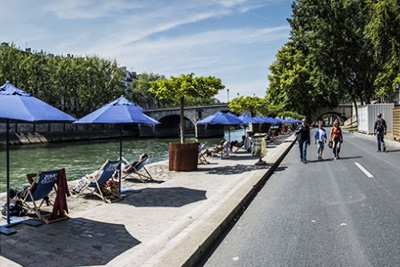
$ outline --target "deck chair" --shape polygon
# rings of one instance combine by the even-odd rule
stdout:
[[[46,223],[50,223],[47,217],[40,212],[41,205],[42,206],[45,200],[44,198],[53,190],[57,190],[56,186],[58,178],[59,171],[57,169],[56,171],[40,172],[36,175],[31,186],[28,190],[26,195],[22,201],[23,207],[29,210],[33,210],[39,219]],[[38,201],[41,200],[40,204],[37,205],[36,201]],[[28,203],[28,202],[32,202],[32,205]]]
[[[76,197],[78,197],[86,191],[90,191],[88,192],[92,195],[96,195],[104,201],[111,204],[111,200],[105,197],[102,192],[100,186],[104,184],[109,180],[113,178],[113,174],[118,168],[121,163],[121,161],[113,161],[107,160],[103,165],[90,179],[89,183],[85,186],[84,186]],[[114,193],[111,192],[113,196],[119,199],[121,199],[121,195]],[[96,178],[100,175],[98,179]]]
[[[123,174],[123,178],[135,178],[142,182],[153,181],[154,179],[145,167],[145,164],[149,161],[151,157],[149,156],[140,163],[137,167],[133,167],[133,170],[125,174]],[[140,170],[142,170],[143,168],[144,172]]]
[[[198,163],[201,164],[207,164],[209,163],[205,157],[203,153],[202,155],[202,151],[206,143],[207,142],[204,142],[199,145],[198,154]]]

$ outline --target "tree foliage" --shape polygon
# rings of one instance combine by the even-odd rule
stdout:
[[[55,56],[50,54],[40,53],[38,54],[27,51],[22,51],[13,45],[2,44],[0,47],[0,85],[8,81],[17,87],[70,114],[80,117],[109,102],[124,93],[124,87],[122,83],[123,71],[119,69],[116,61],[102,59],[96,56],[77,57],[65,56]]]
[[[284,109],[308,115],[317,108],[323,106],[335,107],[342,101],[349,101],[367,103],[383,95],[393,92],[394,84],[399,78],[400,32],[400,2],[396,0],[319,0],[297,0],[292,5],[293,13],[289,21],[291,27],[290,40],[277,54],[277,59],[270,67],[271,73],[269,77],[270,83],[267,93],[268,100],[274,105],[283,105]]]
[[[235,98],[229,102],[229,108],[230,106],[232,112],[239,113],[246,111],[250,112],[252,117],[256,116],[257,112],[263,115],[267,113],[268,109],[267,104],[264,99],[257,97],[249,97],[240,96],[242,97]]]
[[[184,111],[185,99],[190,97],[193,98],[202,98],[206,99],[211,98],[217,94],[219,90],[222,90],[225,86],[221,84],[221,79],[212,76],[206,77],[194,77],[194,73],[186,75],[182,74],[178,77],[171,76],[169,80],[165,79],[162,79],[151,82],[151,87],[148,92],[154,93],[159,99],[164,100],[176,100],[180,101],[181,111],[181,142],[184,143],[185,142],[184,133]]]

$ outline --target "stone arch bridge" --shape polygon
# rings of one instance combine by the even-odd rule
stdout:
[[[223,127],[218,125],[208,125],[207,128],[203,125],[196,126],[196,122],[219,111],[228,112],[230,109],[227,103],[216,104],[197,106],[188,106],[184,108],[185,128],[185,133],[190,134],[194,134],[196,131],[196,136],[201,137],[223,135]],[[180,118],[180,107],[172,107],[170,108],[148,109],[143,111],[145,114],[161,122],[161,125],[156,125],[154,129],[150,126],[142,125],[140,127],[140,136],[149,135],[153,135],[159,137],[179,136]]]
[[[350,118],[351,118],[356,115],[356,111],[352,103],[341,103],[335,108],[329,108],[327,107],[321,108],[315,111],[312,115],[310,119],[313,122],[321,119],[322,116],[328,114],[334,114],[341,118],[344,122],[345,121]]]

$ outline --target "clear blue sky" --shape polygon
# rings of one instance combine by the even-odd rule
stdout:
[[[268,83],[269,66],[275,59],[276,52],[288,41],[290,28],[286,20],[291,14],[291,0],[111,0],[59,0],[55,1],[45,0],[0,0],[0,42],[12,42],[22,49],[28,47],[38,51],[43,50],[52,54],[96,55],[109,59],[116,59],[121,66],[126,66],[130,71],[159,73],[167,76],[193,72],[198,76],[215,76],[221,78],[224,85],[230,89],[230,99],[239,95],[264,97]],[[227,93],[225,88],[217,97],[222,101],[227,101]]]

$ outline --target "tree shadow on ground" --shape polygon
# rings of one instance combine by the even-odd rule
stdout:
[[[139,194],[132,194],[125,198],[125,199],[122,203],[130,204],[136,207],[181,207],[188,204],[208,199],[206,196],[206,191],[180,187],[171,187],[169,188],[150,188],[142,189]]]
[[[16,234],[8,236],[1,236],[0,240],[1,250],[0,255],[23,266],[81,266],[104,265],[122,253],[141,243],[129,234],[124,225],[106,223],[90,220],[83,218],[72,218],[63,221],[35,228],[21,224],[12,228],[18,231]]]
[[[270,167],[270,165],[269,164],[263,165],[245,165],[237,164],[239,165],[231,166],[225,166],[209,168],[206,167],[201,169],[201,171],[205,171],[208,174],[227,175],[231,175],[242,174],[242,173],[256,170],[261,169],[266,169]],[[255,163],[257,162],[255,159]]]

